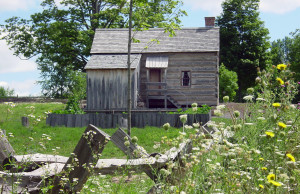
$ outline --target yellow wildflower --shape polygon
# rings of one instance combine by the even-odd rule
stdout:
[[[278,122],[278,126],[281,128],[286,128],[287,127],[286,124],[282,123],[283,122]]]
[[[275,174],[269,174],[267,177],[268,181],[271,182],[269,181],[274,181],[276,177]]]
[[[272,106],[276,108],[280,107],[282,105],[279,103],[273,103]]]
[[[264,161],[264,158],[259,158],[260,161]]]
[[[293,162],[295,162],[296,161],[293,155],[289,153],[285,155]]]
[[[265,167],[260,168],[263,170],[267,170],[267,168]]]
[[[270,138],[271,138],[275,136],[275,134],[273,132],[267,131],[265,133],[269,139]]]
[[[288,65],[283,64],[279,64],[278,66],[277,64],[277,69],[281,70],[285,70],[287,66]]]
[[[276,78],[276,79],[280,85],[284,85],[284,81],[280,78]]]
[[[268,182],[272,183],[274,186],[280,187],[278,186],[282,186],[282,184],[278,182],[272,180]]]
[[[264,189],[264,186],[260,184],[259,183],[259,187],[262,189]]]

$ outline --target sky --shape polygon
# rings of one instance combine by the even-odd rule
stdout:
[[[37,96],[41,95],[41,87],[35,83],[40,79],[39,71],[37,70],[37,66],[33,59],[27,60],[21,57],[14,56],[13,53],[6,44],[5,40],[0,40],[0,86],[4,86],[6,88],[14,89],[17,96]],[[289,33],[294,31],[300,28],[300,0],[260,0],[260,19],[265,22],[265,27],[269,29],[271,41],[284,38],[285,36],[289,36]],[[204,17],[208,17],[219,16],[222,11],[221,6],[223,0],[183,0],[184,4],[183,9],[187,11],[188,15],[189,16],[181,18],[183,27],[204,27]],[[30,15],[41,10],[40,4],[43,0],[0,0],[0,24],[4,24],[4,20],[14,16],[18,16],[24,18],[29,18]]]

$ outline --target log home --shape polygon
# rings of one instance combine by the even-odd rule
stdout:
[[[196,101],[199,105],[205,104],[214,106],[218,104],[218,94],[219,90],[218,79],[219,53],[219,28],[214,27],[214,17],[206,18],[206,26],[201,28],[185,28],[175,31],[176,35],[171,37],[161,29],[150,29],[146,31],[133,32],[134,38],[139,41],[132,43],[131,57],[132,97],[132,109],[163,108],[174,108],[185,107]],[[91,57],[85,68],[87,73],[87,111],[114,110],[125,110],[127,106],[127,63],[128,29],[97,29],[95,34],[91,52]]]

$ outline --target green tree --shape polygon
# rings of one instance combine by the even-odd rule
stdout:
[[[0,98],[12,96],[14,95],[14,90],[13,89],[5,88],[2,86],[0,86]]]
[[[33,14],[28,20],[16,17],[13,17],[6,20],[6,24],[2,26],[2,37],[14,51],[14,55],[23,56],[26,58],[36,57],[36,61],[41,72],[43,78],[48,78],[39,82],[42,86],[44,94],[55,97],[65,97],[66,93],[69,89],[65,79],[70,77],[66,74],[69,70],[78,71],[83,71],[89,57],[93,39],[96,28],[119,28],[128,27],[128,17],[129,5],[127,0],[62,0],[61,6],[57,6],[54,0],[44,0],[41,4],[43,11]],[[179,17],[186,13],[178,8],[183,3],[179,0],[135,0],[133,13],[133,27],[137,29],[146,29],[150,27],[167,27],[172,29],[178,27],[180,22]]]
[[[275,65],[283,63],[287,64],[288,62],[289,64],[289,54],[292,41],[293,40],[289,37],[285,37],[284,39],[279,39],[271,43],[271,52],[270,50],[272,64]]]
[[[228,69],[237,72],[239,89],[238,92],[238,99],[240,100],[248,87],[254,86],[258,67],[262,69],[266,66],[268,56],[267,49],[269,48],[268,37],[268,29],[264,28],[264,23],[259,18],[259,0],[225,0],[222,5],[223,11],[217,19],[217,24],[220,28],[220,62],[224,64]]]
[[[236,91],[238,90],[238,86],[237,81],[238,83],[238,77],[236,72],[228,70],[223,63],[220,67],[219,70],[220,75],[219,80],[219,88],[220,92],[219,95],[219,99],[221,102],[224,96],[229,96],[230,101],[232,101],[234,100],[236,95]]]
[[[293,70],[296,74],[295,79],[296,77],[297,81],[300,81],[300,46],[300,29],[298,29],[294,32],[290,34],[292,34],[292,38],[290,46],[289,59],[289,63],[290,61],[292,72]]]

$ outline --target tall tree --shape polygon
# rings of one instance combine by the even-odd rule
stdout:
[[[297,29],[295,32],[291,33],[292,37],[291,44],[290,43],[289,61],[291,65],[291,69],[295,72],[296,72],[296,78],[299,82],[300,80],[300,46],[300,29]]]
[[[275,65],[283,63],[289,63],[289,54],[292,41],[293,40],[289,37],[285,37],[284,39],[279,39],[271,43],[271,52],[270,50],[272,64]]]
[[[238,86],[239,84],[238,97],[240,101],[247,88],[254,85],[257,74],[257,68],[264,68],[268,57],[267,50],[269,48],[268,37],[268,29],[264,28],[264,24],[259,17],[259,0],[225,0],[222,5],[223,11],[217,19],[217,24],[220,28],[220,62],[224,64],[229,69],[237,72],[238,76]]]
[[[64,92],[58,93],[50,88],[57,88],[50,83],[62,84],[58,88],[68,90],[67,86],[62,79],[69,77],[65,70],[68,69],[76,71],[83,71],[84,68],[90,55],[90,51],[94,35],[96,28],[119,28],[128,27],[128,18],[129,4],[127,0],[61,0],[61,5],[57,5],[54,0],[44,0],[41,4],[43,11],[33,14],[28,20],[16,17],[13,17],[6,20],[6,24],[2,26],[2,38],[6,40],[11,49],[13,49],[15,55],[22,56],[26,58],[36,57],[37,64],[42,73],[43,80],[41,82],[44,93],[50,96],[56,96],[64,97]],[[166,27],[164,26],[178,27],[180,22],[179,17],[186,13],[178,8],[183,3],[179,0],[134,0],[133,26],[138,29],[142,29],[150,27]],[[57,74],[63,75],[61,80],[57,82]],[[49,65],[53,67],[48,68]]]

